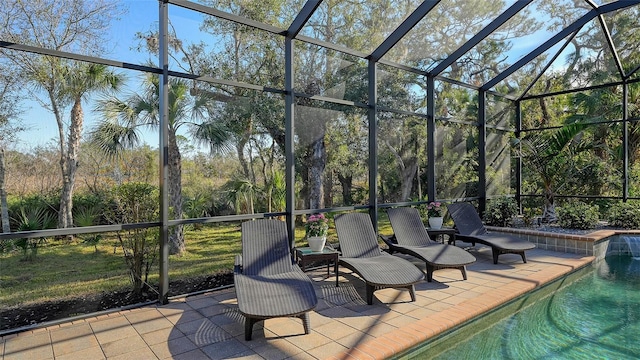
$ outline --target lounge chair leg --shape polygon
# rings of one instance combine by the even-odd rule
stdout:
[[[305,334],[309,334],[310,332],[310,321],[309,314],[308,312],[299,316],[302,321],[305,333]]]
[[[426,268],[427,280],[428,282],[432,282],[433,278],[433,275],[434,267],[429,265],[430,264],[426,264]]]
[[[520,254],[524,263],[527,263],[524,251],[521,253]]]
[[[245,320],[245,340],[249,342],[252,338],[253,325],[258,321],[257,319],[253,318],[246,317]]]
[[[372,305],[373,301],[373,294],[375,290],[375,287],[372,285],[367,284],[366,287],[366,293],[367,301],[368,305]]]
[[[409,289],[412,302],[415,302],[416,300],[415,287],[414,285],[410,285]]]
[[[463,280],[467,280],[467,277],[466,266],[462,266],[460,269],[461,272],[463,277]]]

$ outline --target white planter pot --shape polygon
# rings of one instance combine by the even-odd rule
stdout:
[[[443,217],[431,217],[428,219],[429,225],[429,227],[432,229],[441,229],[443,224]]]
[[[319,252],[323,250],[326,241],[326,237],[322,236],[313,236],[308,238],[308,243],[311,250],[315,252]]]

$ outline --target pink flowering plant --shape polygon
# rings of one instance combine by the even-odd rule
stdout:
[[[444,207],[442,203],[438,202],[430,202],[427,206],[427,213],[429,217],[442,217],[444,212]]]
[[[305,228],[306,228],[306,233],[307,237],[316,237],[314,236],[322,237],[326,237],[328,230],[328,219],[322,214],[313,214],[308,216]]]

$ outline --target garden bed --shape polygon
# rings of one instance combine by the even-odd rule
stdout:
[[[66,319],[71,317],[113,309],[117,309],[128,306],[157,300],[158,296],[155,292],[151,291],[135,296],[128,289],[87,296],[32,304],[24,306],[19,306],[0,311],[0,331],[5,331],[42,323]],[[231,272],[180,280],[170,281],[169,295],[174,296],[212,289],[232,284],[234,279]]]

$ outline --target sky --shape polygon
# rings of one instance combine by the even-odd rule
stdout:
[[[149,54],[139,52],[135,49],[136,43],[135,36],[136,32],[147,32],[151,29],[157,28],[158,12],[158,0],[128,0],[118,2],[125,6],[127,11],[108,31],[107,40],[108,44],[113,44],[104,58],[139,64],[147,62],[150,58]],[[21,118],[28,130],[19,136],[20,142],[13,145],[18,149],[25,151],[41,146],[53,145],[57,144],[58,129],[53,114],[45,109],[37,102],[33,100],[24,100],[23,105],[24,112]],[[199,34],[198,26],[202,18],[199,14],[170,4],[169,9],[170,19],[178,32],[178,37],[187,38],[192,42],[203,39],[212,47],[215,39],[193,38],[194,34]],[[530,51],[551,35],[542,29],[526,38],[517,40],[512,49],[513,57],[508,63],[513,63],[524,53]],[[99,119],[93,110],[97,96],[93,96],[92,99],[83,103],[85,114],[85,133],[94,127]],[[158,145],[158,135],[156,131],[146,131],[142,137],[145,142],[153,147]],[[137,77],[141,73],[120,69],[113,69],[119,72],[123,72],[132,80],[128,84],[137,84]],[[68,121],[70,108],[66,108],[63,120]],[[135,85],[130,85],[129,91],[136,91]],[[25,93],[25,98],[31,97]],[[157,63],[157,58],[152,60]],[[44,100],[47,96],[41,96]]]
[[[109,43],[113,45],[108,54],[104,58],[139,64],[143,64],[149,59],[149,55],[134,50],[136,32],[147,32],[157,23],[158,15],[158,2],[154,0],[132,0],[120,2],[128,9],[128,14],[123,15],[113,26],[109,31]],[[22,124],[28,129],[19,136],[20,141],[13,145],[15,149],[27,152],[37,147],[57,146],[58,140],[58,128],[53,113],[43,108],[41,104],[34,100],[28,100],[32,95],[24,94],[26,100],[21,103],[23,111],[21,118]],[[99,116],[92,111],[95,104],[94,100],[99,96],[94,96],[88,101],[82,102],[85,115],[85,123],[84,130],[85,134],[98,122]],[[158,141],[158,133],[153,131],[145,131],[142,137],[143,141],[149,144],[153,147],[157,147]],[[141,73],[114,68],[118,72],[125,73],[128,78],[134,78]],[[69,122],[70,107],[65,109],[63,120]],[[39,97],[46,100],[46,94],[41,93]],[[135,91],[129,84],[129,91]]]

